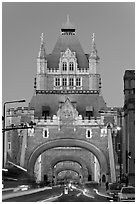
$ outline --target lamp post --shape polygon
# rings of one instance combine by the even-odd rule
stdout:
[[[121,182],[122,174],[122,114],[121,110],[118,111],[119,117],[119,121],[120,127],[117,128],[118,132],[119,130],[119,135],[120,139],[119,137],[120,141],[120,152],[119,157],[120,161],[119,165],[120,163],[120,180]]]
[[[118,137],[119,135],[120,143],[119,156],[119,170],[120,176],[120,180],[121,182],[122,174],[122,127],[117,127],[117,131],[119,132]]]
[[[6,142],[5,133],[5,128],[6,114],[6,104],[17,103],[27,102],[25,101],[27,100],[15,100],[13,101],[8,101],[4,102],[3,111],[3,118],[2,116],[3,122],[3,168],[4,168],[6,160],[6,150],[5,146]]]

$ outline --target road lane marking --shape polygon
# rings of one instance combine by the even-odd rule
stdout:
[[[75,196],[79,197],[81,194],[82,193],[79,193]]]
[[[52,201],[57,199],[63,195],[63,193],[60,194],[60,195],[48,198],[44,200],[38,201],[36,202],[52,202]]]
[[[83,190],[79,188],[75,187],[76,188],[72,187],[75,189],[81,191],[83,194],[84,195],[90,198],[93,198],[94,200],[95,197],[88,194]],[[81,193],[79,193],[78,192],[77,197],[81,195]]]

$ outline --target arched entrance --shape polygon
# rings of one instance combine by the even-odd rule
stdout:
[[[76,172],[79,176],[79,182],[81,183],[83,180],[83,175],[84,177],[82,170],[80,169],[75,168],[75,166],[68,166],[59,168],[58,169],[54,171],[54,175],[55,181],[57,181],[57,177],[59,173],[65,171],[69,171]]]
[[[74,170],[68,170],[70,169],[66,170],[65,170],[58,172],[57,176],[55,180],[55,182],[53,182],[54,184],[57,183],[61,184],[59,183],[65,184],[71,182],[81,183],[82,181],[82,175],[78,173],[78,172]]]
[[[92,175],[92,171],[90,165],[85,161],[81,158],[77,156],[73,155],[60,155],[62,156],[55,157],[51,162],[51,164],[49,170],[52,171],[53,171],[54,166],[58,163],[61,162],[69,161],[78,163],[82,168],[84,173],[84,177],[86,178],[86,176],[88,181],[88,177],[90,174],[90,176]]]
[[[93,144],[86,142],[88,141],[73,139],[58,139],[56,140],[41,144],[35,148],[30,157],[28,161],[28,166],[27,164],[28,169],[28,173],[31,175],[33,175],[34,171],[34,167],[36,160],[40,154],[41,154],[47,150],[50,149],[57,147],[78,147],[83,148],[89,151],[94,154],[97,158],[99,162],[100,166],[101,174],[105,174],[105,176],[108,172],[108,168],[107,161],[102,151]]]

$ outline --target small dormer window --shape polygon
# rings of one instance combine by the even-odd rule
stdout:
[[[72,71],[74,70],[74,64],[75,63],[71,62],[69,64],[69,70]]]
[[[62,66],[62,70],[65,71],[67,71],[67,62],[63,62]]]

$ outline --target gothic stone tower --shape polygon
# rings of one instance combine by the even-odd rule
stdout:
[[[117,123],[117,118],[116,111],[107,108],[101,92],[101,77],[99,71],[99,58],[97,52],[95,41],[95,34],[92,35],[91,46],[91,51],[89,54],[85,54],[77,37],[75,28],[70,22],[68,17],[66,23],[62,26],[60,35],[51,54],[47,54],[45,49],[44,36],[42,33],[41,36],[40,48],[37,59],[37,72],[34,84],[34,94],[29,104],[27,117],[29,117],[31,109],[34,114],[30,116],[36,124],[32,133],[25,134],[21,149],[20,164],[27,168],[30,175],[35,173],[37,181],[48,180],[52,182],[57,182],[58,179],[68,179],[72,178],[81,182],[89,180],[94,180],[98,182],[101,177],[104,182],[110,173],[111,181],[115,181],[114,166],[114,160],[112,143],[110,136],[111,133],[108,134],[107,125],[111,122],[111,126],[115,127]],[[14,116],[9,113],[9,119]],[[23,118],[20,114],[19,117]]]
[[[78,40],[74,26],[70,22],[68,18],[66,23],[62,26],[61,33],[57,41],[52,53],[47,55],[45,49],[43,34],[42,32],[41,39],[40,49],[37,60],[37,74],[35,80],[35,93],[30,103],[29,107],[35,107],[35,117],[42,117],[52,116],[58,112],[59,104],[63,103],[69,96],[70,101],[76,106],[77,110],[82,117],[98,116],[98,112],[100,108],[107,107],[101,94],[101,78],[99,72],[99,56],[98,58],[95,42],[95,36],[93,33],[91,44],[91,54],[85,54]]]

